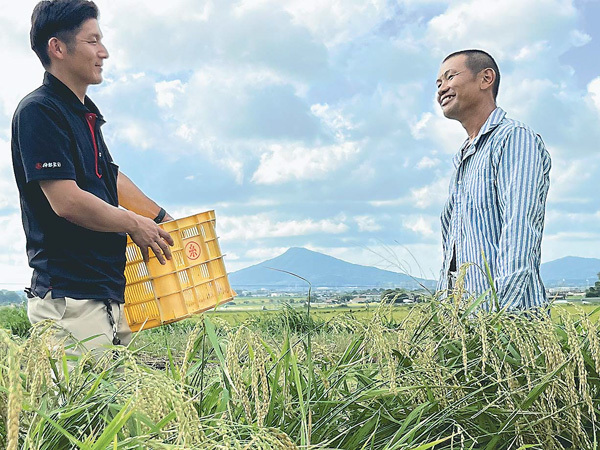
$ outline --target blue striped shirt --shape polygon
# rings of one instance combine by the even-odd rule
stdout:
[[[496,108],[490,115],[472,143],[467,139],[453,160],[455,170],[450,182],[449,195],[441,216],[442,234],[444,259],[438,289],[444,291],[448,290],[448,275],[455,251],[457,269],[466,263],[474,263],[466,270],[465,289],[472,294],[482,294],[491,288],[485,273],[484,256],[489,265],[500,306],[513,310],[537,307],[546,304],[547,298],[539,271],[546,199],[549,186],[550,157],[540,136],[523,123],[507,118],[502,108]]]

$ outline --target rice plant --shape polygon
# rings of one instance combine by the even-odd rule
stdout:
[[[71,448],[93,449],[174,448],[255,449],[324,448],[359,449],[592,449],[598,446],[597,416],[600,403],[600,342],[598,326],[589,313],[562,314],[556,323],[546,314],[512,314],[505,311],[483,312],[480,307],[484,297],[474,298],[457,291],[447,298],[416,305],[399,324],[391,320],[390,306],[382,303],[367,324],[346,315],[322,323],[294,310],[284,310],[270,322],[258,327],[255,319],[235,327],[208,316],[184,328],[188,341],[173,349],[162,333],[153,333],[165,346],[162,365],[148,363],[148,348],[114,349],[98,361],[83,356],[69,372],[63,348],[52,340],[50,325],[36,325],[27,336],[19,337],[0,329],[0,444],[7,448],[42,449]]]

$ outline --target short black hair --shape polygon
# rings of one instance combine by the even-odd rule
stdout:
[[[56,37],[65,43],[68,51],[72,50],[75,36],[84,22],[90,19],[97,19],[99,14],[96,4],[90,0],[42,0],[34,8],[31,19],[30,41],[32,50],[36,53],[42,64],[46,69],[50,67],[51,61],[47,51],[49,38]]]
[[[481,71],[488,68],[492,68],[496,74],[496,78],[492,87],[492,92],[495,101],[498,95],[500,80],[500,71],[493,57],[488,53],[482,50],[472,49],[468,50],[463,50],[452,53],[446,57],[443,61],[444,62],[453,57],[461,55],[466,55],[467,58],[466,63],[467,68],[475,75]]]

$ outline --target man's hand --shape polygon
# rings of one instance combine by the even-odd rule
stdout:
[[[148,247],[152,249],[161,264],[166,264],[165,258],[171,260],[171,254],[169,246],[174,244],[173,240],[168,233],[160,228],[152,220],[129,211],[115,207],[86,191],[80,189],[74,180],[45,180],[40,182],[40,186],[54,212],[59,216],[75,224],[95,231],[106,232],[126,232],[140,248],[145,261],[148,262],[149,258]]]
[[[131,213],[136,221],[136,226],[129,233],[132,240],[140,249],[145,262],[149,262],[149,253],[148,248],[151,248],[158,260],[162,265],[166,264],[166,260],[172,260],[172,255],[169,246],[175,245],[172,237],[165,231],[155,224],[153,220]]]

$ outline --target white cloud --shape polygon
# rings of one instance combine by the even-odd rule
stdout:
[[[571,236],[571,237],[592,235],[595,236],[599,234],[596,228],[600,215],[600,210],[587,212],[567,212],[562,210],[552,209],[546,210],[546,220],[548,228],[561,231],[550,231],[547,235],[550,239],[554,239],[558,236]],[[569,223],[569,230],[561,230],[561,223]],[[554,236],[553,238],[549,236]]]
[[[274,198],[250,198],[242,202],[220,202],[215,205],[220,208],[224,208],[237,209],[244,206],[260,208],[271,208],[276,207],[281,205],[280,201]]]
[[[423,216],[415,216],[406,218],[403,222],[403,226],[408,229],[412,231],[425,237],[430,237],[435,235],[434,230],[434,223],[433,225],[435,219],[431,218],[426,218]]]
[[[565,240],[576,241],[580,241],[589,242],[593,240],[600,241],[600,233],[596,232],[576,231],[566,231],[553,234],[547,234],[544,238],[548,241],[553,241],[564,242]],[[595,253],[597,258],[597,251]]]
[[[271,145],[266,152],[261,155],[260,164],[253,176],[252,181],[258,184],[273,184],[282,183],[293,180],[306,180],[323,178],[329,173],[335,171],[348,161],[360,151],[358,145],[353,142],[347,142],[342,144],[312,148],[307,148],[301,145]]]
[[[458,121],[445,118],[436,100],[434,98],[433,103],[434,114],[430,115],[426,120],[422,119],[421,124],[418,130],[418,136],[429,141],[435,146],[436,150],[439,150],[448,155],[454,155],[460,148],[467,137],[466,131]]]
[[[274,221],[266,214],[260,214],[251,216],[221,216],[219,220],[220,235],[222,239],[239,240],[299,236],[303,236],[315,234],[339,234],[348,231],[349,227],[342,220],[332,219],[327,219],[315,221],[311,219],[295,220]]]
[[[395,207],[399,206],[406,205],[409,203],[409,198],[405,197],[395,199],[391,200],[375,200],[369,201],[369,205],[375,207],[383,208],[384,207]]]
[[[134,147],[145,150],[154,145],[154,140],[151,133],[151,129],[146,125],[139,122],[133,121],[127,124],[120,124],[120,128],[116,135],[121,139]]]
[[[365,161],[352,170],[351,174],[351,178],[358,182],[362,182],[369,183],[374,181],[377,177],[378,170],[372,161]]]
[[[576,24],[577,12],[570,0],[540,0],[536,1],[506,0],[482,3],[478,0],[471,0],[462,2],[453,2],[446,11],[429,22],[428,39],[431,44],[440,54],[464,48],[484,48],[499,60],[524,58],[529,52],[550,49],[558,56],[572,44],[573,31]],[[552,39],[552,45],[543,43],[550,35]],[[575,38],[577,43],[581,43],[581,38]]]
[[[20,213],[14,212],[0,217],[0,227],[3,231],[0,235],[0,254],[12,254],[21,253],[25,254],[25,237]]]
[[[371,0],[366,2],[362,0],[325,0],[319,1],[291,0],[286,3],[285,9],[293,18],[294,22],[307,28],[318,39],[330,46],[342,44],[367,33],[380,23],[390,16],[393,10],[386,0]],[[269,3],[279,5],[279,1],[275,0],[259,2],[245,0],[240,4],[247,5],[258,3]]]
[[[550,45],[548,41],[542,40],[543,41],[538,41],[531,44],[523,46],[514,57],[514,59],[521,62],[530,59],[534,59],[539,54],[549,49]]]
[[[288,250],[288,247],[261,247],[248,250],[245,254],[244,257],[251,260],[262,261],[274,258],[282,254]]]
[[[284,253],[290,247],[274,247],[261,246],[249,249],[240,253],[235,253],[233,258],[230,258],[230,252],[226,252],[227,256],[225,258],[226,267],[229,273],[245,268],[252,265],[257,264],[276,257]]]
[[[571,34],[571,43],[576,47],[580,47],[585,45],[589,43],[592,39],[590,35],[586,33],[579,30],[572,30],[570,36]]]
[[[416,168],[421,170],[424,169],[429,169],[433,168],[437,166],[441,163],[441,160],[437,158],[432,158],[425,156],[417,163]]]
[[[568,160],[557,156],[553,161],[553,168],[551,172],[551,187],[548,194],[548,203],[559,201],[563,201],[572,197],[579,197],[580,200],[585,200],[591,197],[597,198],[596,192],[589,192],[584,196],[580,191],[580,186],[587,180],[593,177],[600,166],[600,158],[588,158],[577,160]]]
[[[2,232],[0,236],[0,285],[2,289],[16,290],[20,290],[28,284],[31,277],[31,270],[28,266],[25,248],[25,238],[20,213],[14,212],[0,216],[0,228]]]
[[[600,76],[590,82],[587,87],[588,96],[594,106],[600,114]]]
[[[230,252],[226,254],[226,260],[229,261],[236,261],[240,259],[240,256],[236,253]]]
[[[220,233],[235,268],[278,255],[291,245],[305,245],[356,263],[379,264],[363,247],[386,253],[381,243],[401,238],[423,264],[436,273],[441,252],[439,244],[413,244],[439,238],[437,215],[447,194],[452,157],[467,136],[460,123],[444,118],[434,98],[434,81],[441,57],[459,48],[482,47],[497,58],[503,75],[499,101],[510,117],[526,122],[543,135],[553,159],[544,257],[568,255],[597,256],[600,247],[594,235],[598,222],[597,182],[600,160],[596,157],[600,111],[600,76],[582,87],[580,83],[600,74],[598,59],[581,57],[591,44],[593,18],[581,16],[594,9],[570,0],[501,0],[493,3],[476,0],[333,0],[313,1],[243,0],[129,0],[125,2],[97,0],[102,13],[100,23],[111,57],[107,60],[104,83],[89,90],[108,122],[102,131],[118,163],[177,217],[215,208]],[[41,83],[43,69],[28,44],[29,18],[36,0],[6,3],[0,11],[0,57],[12,67],[0,73],[0,147],[0,218],[14,213],[18,202],[9,158],[10,118],[18,101]],[[24,267],[24,249],[9,246],[23,235],[18,220],[5,257],[1,271],[10,273],[10,260]],[[146,178],[148,171],[168,174],[168,184],[151,183]],[[398,247],[402,260],[410,258]],[[588,44],[575,53],[568,50]]]
[[[224,157],[219,160],[219,164],[227,169],[232,172],[235,178],[236,183],[240,186],[243,182],[244,178],[243,163],[234,157]]]
[[[424,138],[424,134],[423,132],[426,128],[428,123],[431,119],[433,115],[429,112],[423,114],[421,118],[415,123],[411,127],[411,133],[414,138],[418,140]]]
[[[37,4],[37,0],[23,0],[19,2],[6,2],[0,10],[0,18],[7,18],[21,30],[27,32],[29,31],[31,14],[35,5]]]
[[[502,106],[507,112],[508,116],[527,123],[532,119],[540,114],[539,108],[541,104],[545,104],[549,99],[553,99],[560,95],[561,87],[556,83],[548,79],[540,78],[533,79],[529,78],[522,79],[521,75],[506,75],[505,80],[506,84],[509,88],[502,90]]]
[[[291,80],[274,70],[268,67],[233,67],[218,65],[204,65],[201,70],[196,70],[190,79],[190,83],[195,88],[216,89],[226,91],[232,91],[236,94],[240,94],[250,87],[257,88],[274,85],[283,85],[288,84]]]
[[[433,207],[437,210],[441,208],[447,198],[448,192],[449,178],[438,178],[431,183],[421,187],[415,188],[411,188],[409,194],[395,199],[387,200],[373,200],[369,201],[370,205],[378,208],[403,207],[409,209],[414,208],[420,210],[427,209]]]
[[[430,184],[419,188],[412,189],[410,197],[414,204],[414,206],[420,209],[424,209],[434,205],[441,207],[446,199],[448,194],[449,179],[444,178],[440,178]]]
[[[356,216],[352,219],[358,224],[359,231],[364,232],[369,232],[381,230],[382,227],[376,221],[374,217],[365,215]]]
[[[576,256],[594,258],[598,258],[600,250],[600,238],[597,236],[594,237],[588,236],[582,239],[575,239],[571,236],[563,234],[558,235],[553,238],[544,237],[542,244],[542,263],[568,256]]]
[[[332,108],[327,104],[313,104],[310,109],[313,114],[322,120],[327,127],[334,131],[335,135],[338,140],[342,140],[345,138],[346,132],[355,128],[355,127],[349,119],[343,115],[342,110]]]
[[[176,95],[185,93],[185,85],[179,80],[174,80],[172,81],[163,81],[155,84],[155,88],[157,103],[160,107],[165,107],[172,108],[174,104]]]
[[[175,132],[176,136],[177,136],[188,142],[192,142],[194,135],[195,135],[197,134],[197,130],[185,124],[180,125]]]
[[[303,83],[285,76],[270,68],[242,64],[238,66],[207,64],[203,68],[191,71],[189,79],[155,83],[154,87],[158,104],[163,108],[157,113],[169,128],[176,130],[176,135],[200,148],[200,141],[220,148],[215,156],[221,157],[221,148],[236,149],[235,157],[246,155],[258,156],[258,151],[265,146],[263,140],[278,141],[298,140],[308,135],[316,136],[321,128],[328,129],[330,123],[310,113],[310,105],[300,96],[304,88]],[[332,135],[344,130],[332,129]]]
[[[116,2],[104,0],[100,6],[103,13],[101,21],[106,36],[111,37],[118,46],[107,40],[111,54],[111,65],[119,71],[129,71],[135,68],[165,74],[180,73],[205,67],[208,62],[218,62],[232,69],[245,65],[247,69],[270,66],[299,79],[307,71],[319,66],[325,53],[323,45],[312,37],[306,27],[296,23],[280,2],[273,4],[255,1],[247,3],[247,8],[239,7],[244,4],[233,0],[212,1],[180,0],[166,4],[157,0],[129,0],[125,2]],[[150,49],[146,52],[140,52],[141,47]],[[136,43],[133,45],[122,45],[126,42]]]
[[[221,217],[227,217],[227,211],[239,212],[242,208],[250,208],[258,210],[273,209],[279,207],[280,203],[277,199],[271,198],[248,198],[243,201],[215,202],[210,201],[210,199],[206,199],[206,204],[194,203],[183,206],[179,205],[169,208],[169,213],[175,218],[181,218],[185,217],[209,210],[215,210],[217,213],[217,229],[221,232]],[[193,181],[199,177],[192,175],[184,178],[188,181]]]
[[[6,209],[13,210],[18,208],[19,202],[18,192],[14,178],[12,167],[12,163],[11,150],[9,142],[0,139],[0,209]],[[0,215],[0,220],[3,218]]]
[[[5,70],[0,71],[0,86],[4,87],[0,92],[0,114],[4,113],[7,117],[11,117],[18,103],[22,97],[36,88],[42,83],[44,70],[39,60],[29,46],[29,33],[31,12],[35,3],[28,6],[26,2],[3,2],[0,15],[0,27],[2,31],[0,35],[0,59],[5,62]]]

